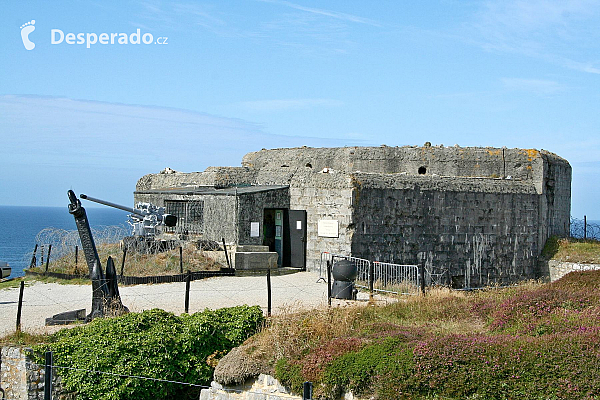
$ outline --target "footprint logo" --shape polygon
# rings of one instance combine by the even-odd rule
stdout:
[[[21,29],[21,35],[24,46],[27,50],[31,50],[35,48],[35,43],[29,40],[29,34],[35,30],[35,20],[31,20],[31,21],[24,24],[20,27]]]

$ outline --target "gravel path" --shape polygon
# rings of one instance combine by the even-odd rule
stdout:
[[[22,330],[31,333],[53,332],[61,327],[45,327],[45,319],[61,312],[85,308],[89,313],[91,304],[91,285],[68,285],[36,282],[24,288],[22,318]],[[267,305],[266,277],[262,276],[250,277],[215,277],[191,282],[190,297],[190,314],[208,308],[214,309],[246,304],[251,305],[259,305],[266,313]],[[320,307],[327,305],[327,286],[322,280],[317,284],[318,274],[307,272],[301,272],[289,275],[272,276],[272,309],[274,314],[283,310]],[[155,284],[120,287],[120,292],[123,303],[132,311],[139,311],[155,308],[159,308],[179,314],[184,312],[185,282]],[[0,337],[15,330],[16,316],[19,292],[18,288],[0,290]],[[365,301],[366,295],[359,293],[359,300]],[[334,300],[334,306],[346,303]]]

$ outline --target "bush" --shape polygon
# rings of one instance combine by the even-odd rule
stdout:
[[[57,368],[57,374],[61,376],[65,389],[76,392],[79,399],[144,399],[197,397],[199,389],[179,384],[95,373],[88,371],[100,371],[115,374],[146,377],[208,386],[212,378],[213,367],[207,364],[207,358],[212,354],[229,350],[239,345],[262,326],[263,316],[260,307],[241,306],[216,310],[209,310],[179,317],[159,309],[130,314],[110,319],[96,319],[88,325],[60,331],[52,336],[50,345],[41,345],[34,349],[38,352],[49,350],[54,352],[54,364],[62,368]]]

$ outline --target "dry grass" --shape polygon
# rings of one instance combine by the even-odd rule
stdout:
[[[132,252],[127,252],[124,269],[124,276],[151,276],[176,274],[180,273],[179,247],[175,249],[155,254]],[[200,271],[212,271],[221,269],[221,265],[214,260],[206,256],[191,244],[183,247],[183,270]],[[76,266],[74,252],[66,255],[56,260],[51,260],[48,271],[70,274],[86,274],[88,270],[83,253],[80,250]],[[123,253],[118,244],[105,244],[97,246],[100,260],[105,267],[108,256],[112,257],[118,274],[120,274],[123,257]],[[32,271],[41,272],[45,271],[45,267],[37,267]]]
[[[585,239],[564,238],[550,237],[547,242],[542,253],[545,258],[568,262],[581,263],[587,263],[596,264],[600,263],[600,241],[591,239],[583,240]]]

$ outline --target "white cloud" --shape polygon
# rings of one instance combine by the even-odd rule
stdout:
[[[564,86],[555,81],[536,79],[507,78],[502,78],[501,80],[504,86],[509,89],[530,92],[541,95],[547,95],[555,93],[560,91],[564,89]]]
[[[286,99],[266,100],[250,101],[237,103],[243,108],[255,111],[272,111],[293,110],[310,108],[337,107],[344,105],[342,101],[330,99],[320,99]]]
[[[348,22],[371,25],[378,27],[382,25],[373,20],[345,13],[317,8],[307,7],[303,6],[283,0],[260,0],[260,1],[277,4],[283,5],[294,9],[314,14],[328,17]]]
[[[306,146],[338,146],[348,144],[348,140],[341,140],[266,134],[259,125],[239,119],[220,117],[204,113],[168,108],[99,102],[55,97],[0,95],[0,135],[3,139],[0,166],[6,177],[0,185],[0,196],[5,204],[21,204],[23,193],[41,194],[58,192],[52,201],[36,196],[27,201],[31,204],[62,205],[65,190],[71,187],[94,189],[101,188],[105,191],[118,191],[115,201],[122,202],[129,197],[137,179],[145,174],[157,172],[167,166],[180,171],[202,171],[208,166],[239,166],[243,154],[263,148]],[[34,176],[40,179],[25,178]]]
[[[487,50],[520,54],[556,64],[571,69],[596,74],[600,72],[600,66],[597,61],[600,53],[600,31],[598,27],[600,12],[600,0],[494,0],[487,1],[471,26],[474,30],[469,33],[470,40],[474,41]]]

